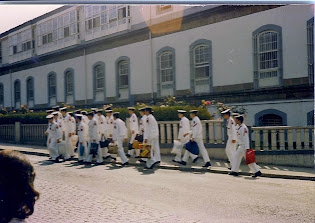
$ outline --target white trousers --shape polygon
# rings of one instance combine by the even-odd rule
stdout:
[[[182,149],[179,150],[181,151],[177,154],[176,155],[174,159],[175,161],[180,162],[182,161],[181,155],[182,157]],[[193,155],[193,154],[192,153],[192,155]]]
[[[195,142],[196,142],[199,148],[199,151],[202,156],[205,163],[208,162],[210,162],[210,159],[207,151],[204,145],[203,140],[202,138],[195,138]]]
[[[91,143],[93,143],[92,139],[91,141],[90,139],[87,151],[86,160],[84,161],[88,162],[92,162],[93,155],[91,154],[90,153]],[[100,145],[98,147],[98,151],[96,157],[96,162],[98,163],[102,163],[103,161],[102,152],[102,148],[101,150]],[[98,140],[96,143],[98,143],[99,144]]]
[[[118,147],[118,154],[121,159],[122,163],[123,164],[127,162],[128,162],[128,158],[126,156],[124,151],[123,144],[124,137],[118,137],[116,141],[116,143]]]
[[[155,162],[160,161],[161,161],[160,151],[159,142],[158,138],[155,138],[148,140],[148,144],[152,146],[151,149],[151,154],[150,152],[151,158],[148,159],[146,163],[147,167],[151,167]]]
[[[238,148],[234,154],[234,156],[232,160],[233,161],[231,171],[235,172],[239,172],[239,168],[241,163],[241,161],[244,156],[245,159],[245,155],[246,149],[244,145],[239,145]],[[256,163],[252,163],[248,165],[248,166],[253,174],[259,171],[259,169]]]
[[[140,156],[140,150],[138,149],[133,149],[129,150],[128,148],[128,153],[129,155],[133,155],[135,152],[136,156]],[[132,144],[135,139],[136,135],[136,133],[134,133],[133,135],[132,133],[129,143]]]
[[[183,155],[182,161],[187,162],[189,157],[191,157],[192,161],[193,160],[197,157],[199,156],[197,155],[195,155],[191,153],[187,150],[185,150],[184,157]]]
[[[232,162],[232,161],[234,154],[236,150],[237,145],[236,143],[232,143],[232,139],[228,139],[227,142],[225,151],[229,161],[230,161],[231,164]]]
[[[65,159],[71,158],[69,157],[74,156],[74,150],[71,139],[69,136],[69,133],[65,132],[65,140],[66,152]],[[67,156],[68,158],[66,158]]]
[[[50,156],[53,159],[51,160],[56,160],[56,159],[59,155],[58,149],[56,145],[57,145],[56,139],[50,139],[50,141],[52,142],[48,143],[48,145]]]

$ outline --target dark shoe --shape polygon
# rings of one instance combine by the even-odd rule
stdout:
[[[193,163],[196,163],[199,158],[200,157],[196,157],[193,161]]]
[[[102,165],[104,163],[102,162],[96,162],[95,165]]]
[[[186,166],[186,162],[185,161],[181,161],[181,162],[178,163],[185,166]]]
[[[74,152],[77,152],[78,148],[75,148]]]
[[[228,167],[229,170],[231,170],[231,167]]]
[[[103,157],[103,159],[107,159],[111,158],[111,155],[107,155],[109,156]]]
[[[138,159],[141,157],[139,156],[134,157],[137,159]]]
[[[160,161],[157,161],[154,163],[159,164],[160,164]]]
[[[239,173],[231,171],[229,174],[230,175],[234,176],[238,176],[239,174]]]
[[[212,163],[208,162],[202,167],[210,167],[212,165],[210,164]]]
[[[151,167],[144,167],[145,170],[153,169],[152,165]]]
[[[259,171],[255,173],[252,177],[255,178],[262,175],[261,171]]]
[[[126,154],[126,155],[129,159],[131,156],[130,154]]]
[[[114,157],[110,156],[110,158],[116,161],[117,159]]]
[[[130,164],[128,163],[130,162],[126,162],[122,164],[123,167]]]
[[[141,159],[137,160],[141,163],[145,163],[147,162]]]
[[[227,159],[227,163],[230,163],[229,159],[228,161]]]
[[[178,163],[180,162],[175,160],[175,159],[171,160],[176,163]]]

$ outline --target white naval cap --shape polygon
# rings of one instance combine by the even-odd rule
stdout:
[[[53,115],[48,115],[47,114],[46,119],[52,119],[53,117]]]
[[[58,112],[54,112],[50,114],[53,115],[55,115],[53,116],[60,114]]]
[[[230,109],[227,109],[223,111],[222,110],[221,114],[225,114],[230,113]]]
[[[188,111],[182,110],[177,110],[177,112],[183,114],[187,112]]]

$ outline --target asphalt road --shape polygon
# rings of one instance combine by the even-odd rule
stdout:
[[[27,222],[55,222],[69,223],[92,222],[168,222],[172,223],[185,222],[240,222],[244,223],[251,222],[267,222],[286,223],[315,222],[315,183],[311,181],[290,180],[266,178],[253,179],[247,176],[235,177],[221,174],[182,172],[174,170],[149,170],[145,171],[140,167],[122,167],[111,164],[96,166],[77,165],[75,161],[55,164],[50,162],[44,157],[29,155],[29,158],[35,167],[37,176],[35,182],[35,187],[42,194],[37,202],[34,214],[29,218]]]

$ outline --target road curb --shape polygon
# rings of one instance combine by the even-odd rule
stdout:
[[[218,174],[227,174],[230,172],[227,170],[220,170],[208,169],[200,167],[190,167],[167,165],[159,165],[158,169],[175,170],[186,172],[197,172],[204,173],[208,172]],[[288,179],[300,180],[313,181],[315,181],[315,176],[313,177],[304,176],[292,175],[274,174],[266,173],[262,173],[262,176],[259,177],[273,178]],[[40,156],[49,157],[48,153],[30,151],[16,150],[14,150],[24,154]],[[143,163],[129,163],[129,166],[132,166],[143,167]],[[250,173],[246,172],[241,172],[240,171],[239,176],[251,176]],[[105,161],[104,161],[103,165],[107,164],[111,164],[113,162]],[[116,164],[122,164],[121,162],[117,161]],[[78,161],[78,158],[74,158],[73,160]],[[1,147],[0,150],[4,150]]]

